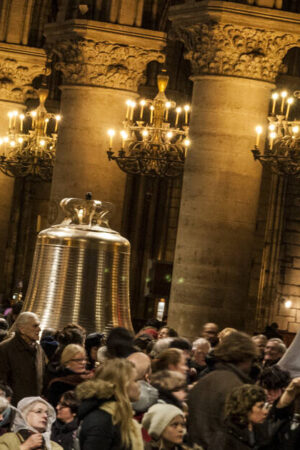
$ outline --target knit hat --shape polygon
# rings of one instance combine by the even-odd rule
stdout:
[[[184,417],[183,411],[177,407],[170,404],[165,404],[157,403],[149,408],[148,412],[143,416],[142,426],[147,430],[149,435],[153,438],[157,440],[161,437],[162,433],[169,424],[176,416],[180,415]]]

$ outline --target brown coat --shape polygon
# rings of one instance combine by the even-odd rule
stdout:
[[[14,394],[13,395],[12,404],[16,405],[22,398],[30,396],[37,396],[41,395],[43,386],[44,366],[45,364],[44,353],[38,342],[35,347],[29,346],[22,338],[18,332],[16,332],[15,336],[10,339],[5,341],[0,344],[0,379],[9,385],[12,389]]]
[[[197,444],[207,449],[209,444],[212,440],[216,432],[220,430],[223,424],[223,417],[225,401],[227,396],[233,389],[246,383],[252,383],[245,373],[239,370],[237,366],[227,363],[217,363],[214,371],[201,378],[189,393],[188,404],[189,413],[188,428],[189,444]]]

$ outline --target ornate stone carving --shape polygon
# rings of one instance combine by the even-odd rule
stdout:
[[[218,24],[214,22],[210,22],[206,24],[198,24],[182,26],[176,26],[175,32],[177,37],[185,44],[187,51],[184,57],[191,61],[192,69],[194,75],[208,74],[227,75],[274,82],[275,78],[282,66],[282,60],[289,49],[295,46],[299,46],[300,40],[291,34],[268,31],[262,29],[226,24]]]
[[[59,60],[56,65],[56,70],[61,70],[64,76],[64,83],[69,84],[99,86],[113,88],[123,89],[136,91],[140,83],[144,81],[144,73],[147,63],[154,60],[164,63],[164,55],[158,50],[149,49],[128,45],[124,45],[108,42],[96,42],[92,40],[85,40],[80,38],[78,39],[61,41],[54,46],[52,50],[58,56]]]
[[[43,73],[44,68],[42,64],[24,64],[12,58],[6,57],[2,58],[0,54],[0,100],[4,100],[23,103],[28,97],[32,97],[33,91],[31,84],[33,79],[37,76]]]

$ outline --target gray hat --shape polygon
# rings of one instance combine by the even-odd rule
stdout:
[[[143,416],[142,426],[147,430],[149,435],[153,438],[158,440],[161,436],[164,430],[175,417],[179,415],[184,417],[183,411],[177,407],[170,404],[157,403],[149,408],[148,412]]]

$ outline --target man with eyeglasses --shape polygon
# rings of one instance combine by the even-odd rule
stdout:
[[[30,312],[22,312],[19,316],[15,323],[15,335],[11,338],[5,341],[0,344],[0,379],[11,387],[13,391],[12,404],[16,405],[18,401],[25,397],[37,396],[41,395],[43,384],[45,361],[44,353],[38,342],[40,330],[40,323],[37,315]]]

